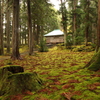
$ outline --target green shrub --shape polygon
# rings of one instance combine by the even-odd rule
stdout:
[[[48,52],[48,47],[46,45],[46,41],[44,40],[40,40],[40,43],[38,47],[40,53],[41,52]]]
[[[58,44],[57,45],[57,49],[60,50],[64,50],[65,48],[64,43],[60,43]]]
[[[75,46],[72,51],[77,52],[82,52],[80,51],[86,52],[90,52],[95,50],[95,48],[91,46],[79,45],[80,46]]]
[[[76,44],[79,45],[84,41],[84,40],[83,36],[78,36],[74,39],[76,40]]]

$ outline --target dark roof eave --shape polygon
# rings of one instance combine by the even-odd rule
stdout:
[[[64,36],[64,34],[60,35],[56,35],[46,36],[43,37],[47,37],[58,36]]]

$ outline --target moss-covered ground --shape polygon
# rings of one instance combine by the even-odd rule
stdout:
[[[11,97],[10,96],[11,100],[100,100],[100,71],[95,71],[97,72],[90,71],[86,68],[83,68],[89,61],[92,57],[94,54],[94,52],[74,52],[66,50],[57,50],[53,49],[48,52],[42,53],[38,53],[38,52],[33,56],[23,55],[23,60],[1,60],[0,62],[0,66],[3,66],[8,64],[17,65],[24,67],[25,72],[37,72],[39,76],[43,81],[42,89],[32,92],[28,91],[25,93],[24,93]],[[0,100],[3,100],[3,96],[2,95]]]

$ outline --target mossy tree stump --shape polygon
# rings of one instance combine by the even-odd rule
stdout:
[[[9,65],[2,67],[0,70],[3,72],[8,71],[14,73],[24,72],[24,68],[20,66],[14,65]],[[3,74],[3,73],[2,72],[2,74]],[[5,73],[4,72],[4,74],[5,74]]]
[[[16,66],[10,65],[8,66],[7,66],[0,68],[0,95],[7,95],[5,94],[10,95],[14,95],[19,94],[26,91],[35,91],[41,87],[42,82],[40,78],[38,76],[36,72],[30,73],[25,73],[23,67],[19,66]]]

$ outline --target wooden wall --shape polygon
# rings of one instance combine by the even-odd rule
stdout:
[[[46,43],[49,44],[50,44],[63,43],[64,41],[64,36],[63,35],[61,36],[50,36],[46,37]]]

